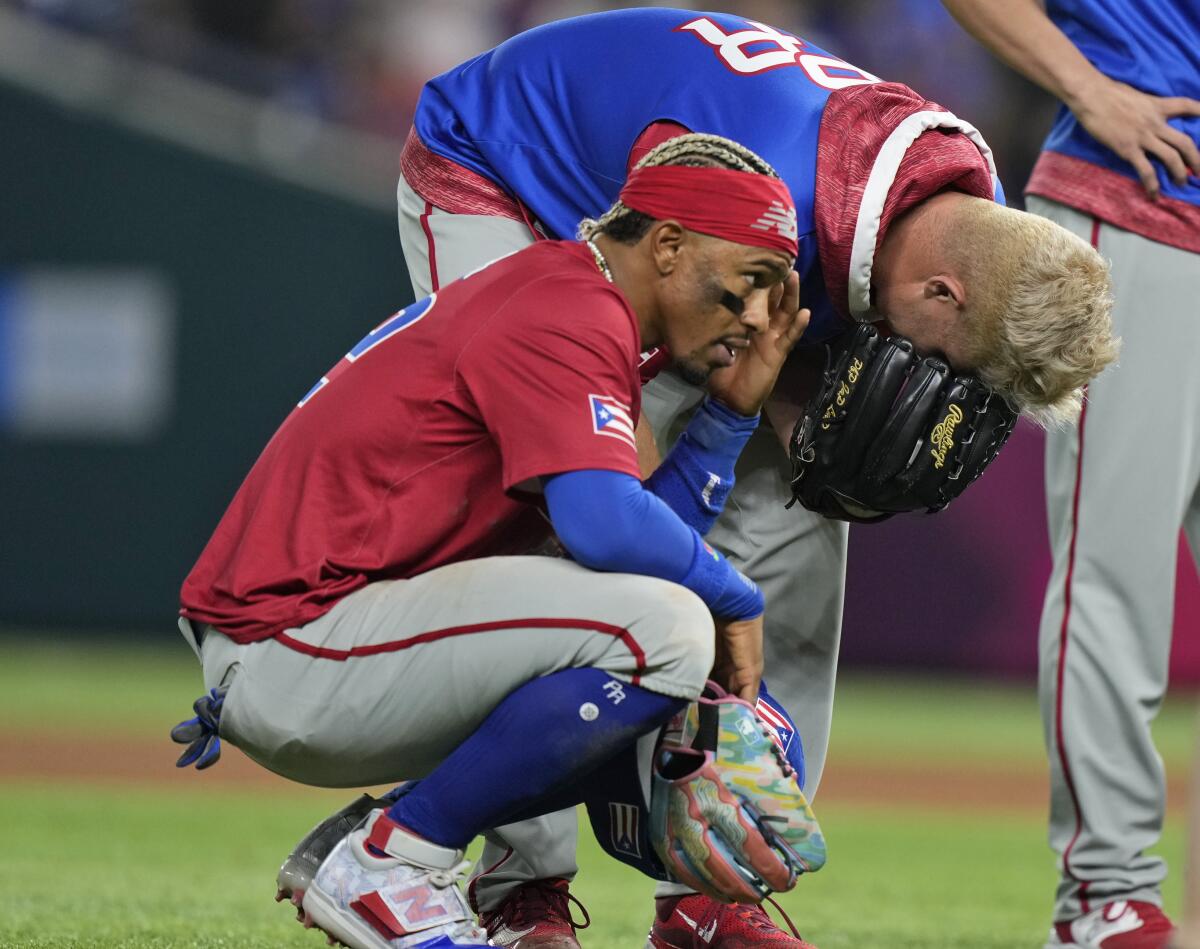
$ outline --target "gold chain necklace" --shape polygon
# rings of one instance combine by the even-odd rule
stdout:
[[[609,265],[606,259],[597,246],[592,240],[586,240],[585,242],[592,254],[595,262],[602,275],[609,283],[613,283],[613,276]]]

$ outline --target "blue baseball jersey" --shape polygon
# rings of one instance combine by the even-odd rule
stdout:
[[[530,30],[430,81],[423,91],[414,120],[415,131],[431,151],[481,174],[525,203],[553,236],[572,237],[581,218],[598,216],[614,202],[625,179],[630,149],[642,131],[658,120],[673,121],[693,131],[718,134],[744,144],[770,163],[789,187],[796,206],[800,248],[796,268],[806,280],[805,299],[809,305],[823,297],[816,251],[814,201],[817,143],[822,115],[831,90],[879,80],[798,37],[736,16],[671,9],[639,8],[572,18]],[[831,316],[824,308],[814,309],[814,323]]]
[[[1192,0],[1047,0],[1047,14],[1097,69],[1109,77],[1156,96],[1185,96],[1200,99],[1200,2]],[[1093,138],[1065,106],[1060,109],[1044,147],[1112,170],[1132,179],[1138,178],[1132,166]],[[1200,185],[1174,185],[1159,162],[1155,162],[1163,195],[1200,205]],[[1200,143],[1200,117],[1174,117],[1168,123]]]

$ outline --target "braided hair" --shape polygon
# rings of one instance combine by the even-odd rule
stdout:
[[[703,133],[690,133],[667,140],[653,149],[635,167],[676,165],[680,166],[724,168],[769,176],[773,178],[779,177],[771,165],[745,146],[724,137]],[[578,239],[591,240],[602,234],[621,243],[631,245],[636,244],[648,232],[654,221],[650,216],[627,207],[618,199],[599,219],[583,218],[578,228]]]

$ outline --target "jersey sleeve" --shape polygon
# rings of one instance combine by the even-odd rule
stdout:
[[[640,410],[640,388],[637,375],[638,333],[633,315],[616,290],[567,275],[540,280],[511,299],[467,346],[458,365],[460,379],[464,382],[501,454],[503,487],[508,490],[538,477],[582,469],[612,470],[640,478],[634,431]]]

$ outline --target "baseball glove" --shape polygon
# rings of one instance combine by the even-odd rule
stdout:
[[[986,469],[1010,436],[1018,416],[1004,398],[973,377],[956,374],[942,358],[920,356],[911,341],[901,336],[883,337],[873,325],[863,323],[843,337],[841,349],[831,347],[821,388],[794,428],[790,441],[793,501],[829,518],[864,523],[883,520],[899,512],[942,510]]]
[[[710,682],[703,697],[687,709],[678,744],[664,741],[656,753],[651,782],[650,836],[657,854],[672,878],[722,902],[759,903],[770,893],[792,889],[799,873],[818,870],[825,862],[825,845],[819,826],[787,760],[750,705]]]

